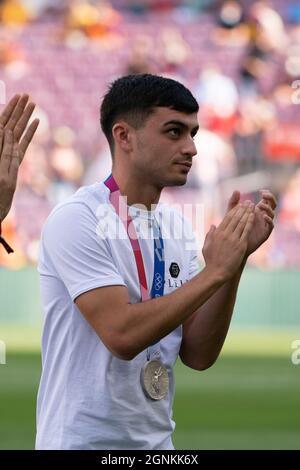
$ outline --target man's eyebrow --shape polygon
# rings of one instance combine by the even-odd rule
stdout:
[[[185,129],[189,129],[189,126],[185,123],[181,121],[177,120],[172,120],[165,122],[163,125],[163,127],[165,127],[169,125],[176,125],[181,127]],[[195,132],[195,133],[199,130],[199,126],[195,126],[191,131],[191,132]]]

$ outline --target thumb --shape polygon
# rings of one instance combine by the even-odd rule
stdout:
[[[236,190],[234,190],[229,200],[227,209],[228,209],[229,212],[232,209],[239,203],[240,199],[240,191]]]

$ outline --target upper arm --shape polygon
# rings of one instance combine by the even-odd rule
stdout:
[[[107,286],[88,291],[80,295],[75,299],[75,303],[84,317],[93,328],[107,348],[115,355],[122,359],[128,359],[128,346],[125,341],[126,311],[127,307],[130,302],[127,288],[123,286]]]

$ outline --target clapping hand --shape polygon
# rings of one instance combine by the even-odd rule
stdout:
[[[27,149],[35,133],[39,123],[37,118],[27,127],[30,118],[36,105],[30,101],[28,104],[29,96],[25,94],[23,96],[15,95],[9,102],[3,111],[0,116],[0,223],[6,216],[10,209],[16,186],[19,167],[23,159]]]
[[[261,200],[256,204],[254,212],[255,218],[249,235],[246,256],[250,255],[268,239],[273,230],[274,226],[273,220],[275,215],[275,210],[277,206],[277,202],[274,195],[268,190],[260,190]],[[240,191],[234,191],[228,203],[228,212],[240,202]]]

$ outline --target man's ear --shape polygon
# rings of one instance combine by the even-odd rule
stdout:
[[[118,121],[120,122],[115,123],[112,129],[112,135],[114,139],[115,143],[115,145],[122,149],[124,152],[128,152],[132,150],[132,128],[127,123],[123,121]]]

